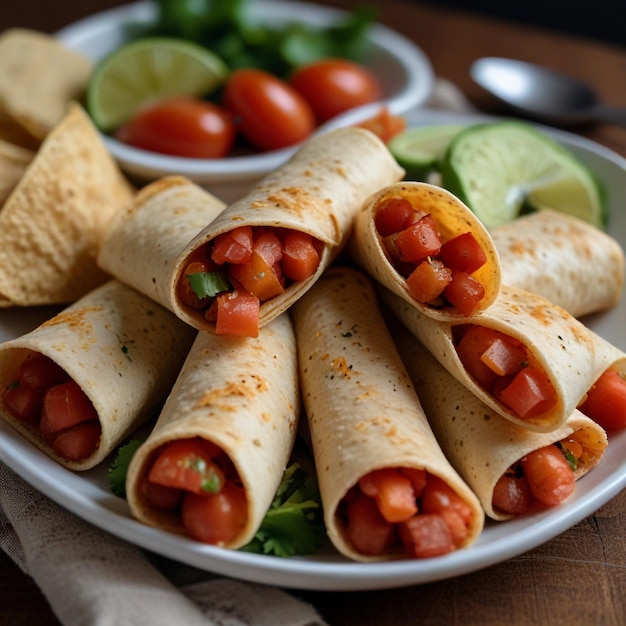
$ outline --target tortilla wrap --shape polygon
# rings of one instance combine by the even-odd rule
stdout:
[[[178,256],[185,245],[221,212],[225,206],[223,202],[186,178],[179,176],[168,176],[147,185],[138,192],[133,202],[113,218],[101,244],[97,260],[100,268],[149,297],[170,310],[175,299],[175,284],[171,278],[180,272],[180,260]]]
[[[70,102],[80,99],[84,92],[93,66],[92,61],[77,51],[69,49],[53,36],[39,32],[20,28],[6,30],[0,37],[0,108],[19,125],[36,138],[42,139],[67,115]]]
[[[611,308],[619,301],[624,280],[624,253],[619,243],[611,236],[589,223],[559,211],[541,210],[491,230],[491,235],[500,255],[504,283],[541,295],[576,317]]]
[[[109,276],[96,266],[96,257],[101,240],[112,216],[131,201],[134,192],[103,144],[99,134],[81,107],[75,105],[64,119],[48,136],[24,174],[0,210],[0,298],[4,306],[30,306],[48,304],[65,304],[73,302],[107,280]]]
[[[286,467],[295,438],[300,407],[295,340],[290,319],[285,313],[264,327],[257,338],[239,338],[199,333],[191,349],[178,378],[150,435],[133,456],[127,476],[126,491],[132,514],[144,523],[172,532],[185,534],[179,513],[160,510],[149,505],[142,491],[143,482],[163,446],[171,441],[200,437],[213,442],[226,453],[234,465],[245,490],[248,507],[248,517],[245,525],[233,540],[224,546],[230,548],[240,548],[253,538],[273,499]]]
[[[350,235],[355,214],[366,198],[380,188],[400,179],[403,173],[383,142],[371,132],[360,128],[349,127],[335,130],[309,140],[282,166],[266,177],[246,195],[228,207],[188,244],[175,265],[181,269],[175,279],[175,284],[184,279],[182,273],[190,257],[200,248],[207,245],[218,235],[244,225],[278,227],[307,233],[323,243],[318,269],[309,278],[292,283],[283,293],[261,303],[259,315],[259,326],[265,324],[285,310],[312,286],[344,247]],[[215,332],[215,324],[204,317],[203,311],[194,310],[186,306],[177,298],[171,309],[180,317],[196,328]]]
[[[434,319],[422,314],[403,299],[388,290],[380,289],[382,299],[396,315],[454,377],[495,411],[519,426],[537,432],[549,432],[563,425],[579,404],[598,375],[595,343],[590,330],[563,309],[535,294],[504,285],[497,300],[482,314],[466,318],[462,322],[452,323]],[[472,324],[496,330],[516,339],[526,346],[529,361],[543,370],[552,384],[556,393],[556,402],[551,409],[535,417],[522,419],[478,384],[465,368],[457,353],[453,332],[455,324]]]
[[[81,388],[91,401],[97,412],[101,427],[101,438],[96,450],[89,456],[78,461],[69,461],[57,454],[42,438],[39,428],[30,426],[10,415],[5,406],[0,406],[2,417],[32,443],[63,466],[73,470],[87,470],[101,462],[127,434],[153,415],[171,388],[193,341],[196,333],[168,311],[119,281],[110,280],[29,333],[0,345],[0,387],[3,391],[17,380],[20,364],[35,352],[46,355],[61,367]]]
[[[415,386],[430,424],[446,456],[479,498],[487,517],[502,521],[514,516],[493,508],[493,494],[495,485],[508,469],[530,452],[563,440],[573,439],[583,445],[583,452],[574,471],[576,481],[587,473],[600,461],[608,443],[606,434],[601,427],[577,410],[557,429],[549,433],[536,433],[520,427],[501,417],[455,379],[410,332],[398,325],[391,324],[396,344]]]
[[[395,268],[389,258],[375,224],[375,219],[378,206],[388,198],[403,198],[409,200],[415,209],[420,209],[431,214],[437,224],[443,243],[458,235],[471,232],[479,243],[487,258],[487,262],[472,274],[484,287],[485,293],[476,313],[487,309],[497,297],[501,283],[501,273],[498,253],[487,230],[469,208],[450,192],[440,187],[422,182],[403,181],[380,190],[368,199],[358,212],[355,220],[354,233],[349,245],[349,252],[360,266],[374,279],[410,303],[419,311],[436,319],[448,320],[463,317],[461,313],[450,306],[441,308],[417,301],[411,294],[406,280]]]
[[[369,472],[382,468],[419,468],[443,479],[472,509],[472,522],[463,547],[470,545],[482,531],[484,516],[476,497],[446,459],[429,426],[417,396],[381,315],[370,279],[364,274],[352,269],[337,267],[329,269],[312,289],[293,305],[292,312],[298,345],[301,385],[311,438],[328,535],[339,552],[353,560],[368,561],[407,557],[398,547],[384,556],[368,556],[356,550],[347,539],[340,504],[348,492]]]

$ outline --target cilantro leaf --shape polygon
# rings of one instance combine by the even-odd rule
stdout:
[[[213,297],[218,293],[228,290],[230,287],[226,274],[222,272],[200,272],[187,275],[190,286],[199,299],[209,297]]]
[[[116,495],[123,498],[126,498],[126,476],[130,462],[134,454],[143,442],[142,440],[133,439],[118,448],[116,455],[109,468],[107,473],[110,490]]]
[[[254,552],[282,557],[311,554],[315,552],[323,543],[325,535],[321,503],[316,479],[314,475],[306,471],[297,463],[292,463],[286,470],[275,497],[260,526],[253,540],[241,549],[247,552]]]

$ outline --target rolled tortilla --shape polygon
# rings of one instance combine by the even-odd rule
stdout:
[[[18,380],[21,362],[38,354],[45,355],[61,367],[81,388],[95,408],[101,428],[101,436],[96,448],[89,456],[76,460],[69,460],[59,455],[43,438],[38,423],[30,425],[12,416],[0,399],[0,411],[4,419],[36,446],[62,465],[73,470],[87,470],[101,462],[129,432],[153,415],[171,388],[196,334],[190,327],[179,320],[173,314],[119,281],[109,280],[28,334],[0,344],[0,389],[5,390]]]
[[[505,285],[497,299],[486,312],[454,323],[437,320],[422,314],[403,299],[384,288],[379,289],[381,297],[396,315],[454,377],[495,411],[519,426],[537,432],[549,432],[563,425],[579,404],[599,374],[594,339],[589,329],[563,309],[534,294]],[[543,371],[551,383],[557,398],[551,408],[536,416],[523,419],[501,402],[489,391],[482,388],[466,369],[457,352],[455,340],[455,326],[476,325],[496,330],[518,341],[526,347],[527,362]]]
[[[356,486],[361,478],[374,470],[385,468],[408,468],[424,470],[442,479],[471,509],[471,520],[462,547],[468,546],[477,538],[483,527],[483,512],[476,497],[446,459],[429,426],[417,396],[379,311],[371,282],[364,273],[338,266],[327,271],[315,286],[293,305],[292,312],[298,345],[301,385],[311,438],[328,535],[339,552],[353,560],[368,561],[407,557],[407,553],[398,543],[383,555],[372,556],[357,550],[348,539],[342,510],[346,497]]]
[[[299,394],[295,340],[290,319],[285,313],[264,327],[257,338],[239,338],[199,333],[197,338],[151,434],[134,455],[127,476],[126,491],[132,514],[146,524],[181,534],[185,533],[179,510],[169,511],[150,506],[142,487],[154,462],[162,448],[173,441],[198,437],[214,443],[228,456],[245,491],[248,510],[246,523],[224,547],[239,548],[252,540],[271,503],[283,475],[296,435],[299,410]]]
[[[111,275],[151,298],[171,311],[176,298],[174,277],[180,272],[180,252],[207,224],[212,222],[226,206],[223,202],[186,178],[179,176],[168,176],[147,185],[138,192],[133,203],[115,216],[103,238],[97,260],[100,267]]]
[[[519,218],[514,221],[491,230],[491,235],[500,255],[503,283],[532,292],[544,297],[578,317],[613,307],[619,300],[624,280],[624,253],[620,244],[611,236],[589,223],[560,211],[545,209]]]
[[[175,278],[175,283],[185,280],[184,271],[188,260],[195,257],[201,249],[207,248],[216,236],[242,226],[281,228],[307,233],[321,243],[320,259],[316,271],[306,279],[293,282],[280,294],[260,304],[259,326],[264,325],[285,310],[312,286],[344,247],[352,230],[354,216],[366,198],[379,189],[400,179],[403,172],[382,141],[370,131],[351,127],[338,129],[307,141],[288,162],[262,180],[259,185],[242,198],[229,206],[189,243],[177,261],[180,272]],[[178,296],[172,309],[182,319],[199,329],[215,332],[215,323],[207,321],[203,310],[197,310],[185,305]]]
[[[575,441],[583,447],[574,471],[576,481],[588,473],[601,459],[608,443],[606,434],[602,428],[577,410],[557,429],[548,433],[535,433],[520,427],[501,417],[453,377],[414,336],[399,324],[390,324],[396,344],[418,393],[428,420],[446,456],[477,495],[487,516],[498,521],[509,519],[514,515],[493,508],[493,497],[495,485],[508,469],[530,452],[558,442]]]
[[[404,299],[422,313],[441,320],[456,319],[464,315],[448,304],[421,303],[413,297],[405,279],[391,261],[376,227],[376,216],[378,208],[385,200],[392,198],[408,199],[414,207],[432,215],[441,235],[442,243],[469,231],[473,234],[486,256],[487,263],[471,274],[484,287],[484,294],[475,313],[480,313],[491,305],[499,293],[501,282],[501,271],[498,253],[488,231],[467,206],[449,191],[428,183],[404,181],[387,187],[372,195],[358,212],[355,220],[354,235],[350,241],[349,252],[363,269],[377,281]]]
[[[66,304],[75,301],[107,280],[109,276],[97,266],[96,261],[99,245],[111,218],[132,200],[134,192],[105,147],[99,134],[82,108],[74,104],[66,116],[50,133],[0,210],[0,305],[5,306],[31,306],[49,304]]]

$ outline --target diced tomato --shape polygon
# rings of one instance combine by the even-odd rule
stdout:
[[[242,290],[231,291],[216,295],[217,308],[215,333],[219,335],[224,335],[250,337],[257,337],[259,330],[259,318],[260,302],[258,298],[249,294]]]
[[[346,513],[347,517],[346,532],[347,539],[354,549],[362,554],[370,556],[381,556],[392,545],[394,536],[394,525],[382,517],[374,500],[360,493],[348,503]]]
[[[164,510],[170,510],[176,508],[182,501],[183,496],[185,492],[180,489],[163,486],[146,479],[142,483],[141,487],[142,493],[149,505],[152,507]]]
[[[493,370],[481,360],[481,356],[500,335],[502,334],[479,325],[462,326],[466,330],[456,345],[457,354],[465,369],[476,382],[480,386],[487,391],[491,391],[497,376]]]
[[[473,514],[470,506],[444,481],[435,475],[429,474],[427,478],[427,482],[421,496],[421,509],[423,513],[441,513],[447,510],[455,511],[467,525],[470,523]]]
[[[585,401],[580,408],[582,412],[606,429],[620,429],[626,427],[626,381],[615,369],[609,369],[602,374],[589,390]]]
[[[71,461],[78,461],[89,456],[97,447],[101,434],[101,427],[99,421],[88,421],[76,425],[60,432],[55,438],[52,444],[54,451],[60,456]]]
[[[232,230],[216,236],[212,242],[211,253],[211,258],[216,264],[221,265],[225,263],[245,263],[249,261],[252,252],[253,238],[253,234],[252,227],[247,225],[238,227]]]
[[[415,496],[418,497],[420,496],[426,484],[427,480],[427,473],[425,469],[409,468],[400,468],[400,472],[410,480],[412,485]]]
[[[216,493],[221,489],[224,483],[223,473],[213,460],[220,452],[219,448],[210,442],[200,438],[175,440],[167,444],[159,454],[150,469],[148,476],[149,481],[167,487],[181,489],[199,494]]]
[[[450,529],[443,516],[437,513],[425,514],[421,513],[398,525],[398,533],[405,548],[410,555],[419,558],[426,558],[437,557],[452,552],[455,547]]]
[[[492,505],[494,509],[508,514],[517,515],[521,515],[527,511],[533,499],[527,480],[525,476],[507,472],[500,477],[494,488],[492,499]]]
[[[392,197],[384,200],[379,203],[376,209],[375,218],[375,224],[378,234],[383,238],[403,230],[413,222],[416,212],[411,203],[406,198]]]
[[[481,361],[485,364],[499,376],[506,376],[515,374],[527,365],[525,348],[521,345],[500,337],[497,337],[481,355]]]
[[[21,385],[28,387],[32,389],[42,390],[65,381],[69,377],[63,368],[62,368],[50,358],[42,354],[38,353],[31,358],[26,359],[21,363],[19,376]]]
[[[378,136],[384,143],[388,143],[395,136],[406,129],[407,124],[406,119],[400,116],[392,115],[387,107],[382,107],[380,111],[373,117],[358,124],[357,126],[369,130]]]
[[[249,294],[258,298],[260,302],[267,300],[284,292],[284,288],[275,272],[262,255],[253,250],[249,261],[245,263],[233,264],[229,265],[228,270],[228,275],[232,283],[232,279],[236,280]]]
[[[296,231],[289,231],[285,236],[283,243],[283,247],[282,270],[286,277],[294,281],[301,281],[306,279],[313,275],[317,269],[319,264],[319,255],[315,247],[313,237],[307,233]]]
[[[526,367],[517,373],[512,380],[496,397],[522,419],[534,418],[550,409],[556,403],[556,393],[553,386],[547,376],[543,371],[533,367]]]
[[[441,247],[441,241],[437,225],[432,215],[427,214],[403,230],[384,238],[383,241],[390,255],[402,262],[417,262],[429,256],[433,256],[437,255]]]
[[[17,383],[7,388],[2,394],[2,401],[7,411],[15,418],[30,423],[35,423],[40,419],[42,404],[42,391],[36,390],[26,386]]]
[[[98,415],[91,401],[75,381],[72,380],[49,388],[44,395],[41,422],[41,428],[53,434],[57,434],[82,422],[93,421],[98,421]]]
[[[272,267],[282,259],[283,255],[282,243],[278,236],[270,230],[255,234],[255,238],[253,244],[253,251],[258,253],[264,259],[268,266]]]
[[[459,514],[452,510],[446,510],[440,513],[441,516],[449,528],[453,543],[455,547],[459,547],[464,544],[469,534],[469,530],[466,524]]]
[[[216,545],[228,543],[234,539],[244,526],[247,520],[248,508],[244,489],[231,481],[227,481],[219,493],[204,495],[199,495],[195,493],[188,493],[184,496],[181,510],[182,522],[184,529],[189,536],[203,542]]]
[[[444,266],[442,262],[434,259],[428,259],[421,262],[411,273],[406,280],[407,287],[412,297],[419,302],[424,303],[431,303],[437,299],[441,295],[451,279],[451,272]]]
[[[541,502],[549,506],[557,506],[573,493],[575,486],[575,479],[572,469],[559,448],[552,444],[534,451],[525,456],[521,461],[532,495]]]
[[[393,523],[405,521],[417,513],[416,497],[410,480],[394,468],[384,468],[370,472],[359,479],[359,487],[364,494],[374,498],[381,514],[386,521]]]
[[[487,256],[471,231],[459,235],[450,239],[443,244],[439,253],[439,257],[448,268],[471,274],[484,265],[487,261]]]
[[[485,295],[484,285],[472,276],[464,272],[453,272],[451,280],[444,290],[443,295],[447,301],[463,315],[469,316],[476,312],[480,306],[480,304]]]

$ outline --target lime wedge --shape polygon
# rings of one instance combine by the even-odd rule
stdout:
[[[514,220],[524,208],[536,209],[549,208],[565,212],[585,220],[599,227],[605,224],[604,194],[599,182],[585,165],[570,151],[528,123],[508,121],[474,125],[456,134],[442,162],[442,185],[463,200],[488,228]]]
[[[465,126],[454,124],[436,125],[410,128],[397,135],[389,142],[388,147],[391,153],[399,164],[406,172],[405,178],[409,180],[425,180],[431,172],[439,170],[440,162],[455,135],[462,130]]]
[[[86,104],[93,121],[100,130],[107,132],[118,127],[130,118],[140,106],[165,98],[176,96],[188,96],[201,97],[210,93],[223,83],[228,74],[228,68],[221,59],[208,49],[193,43],[175,39],[161,38],[144,38],[122,46],[101,61],[92,74],[87,89]]]

